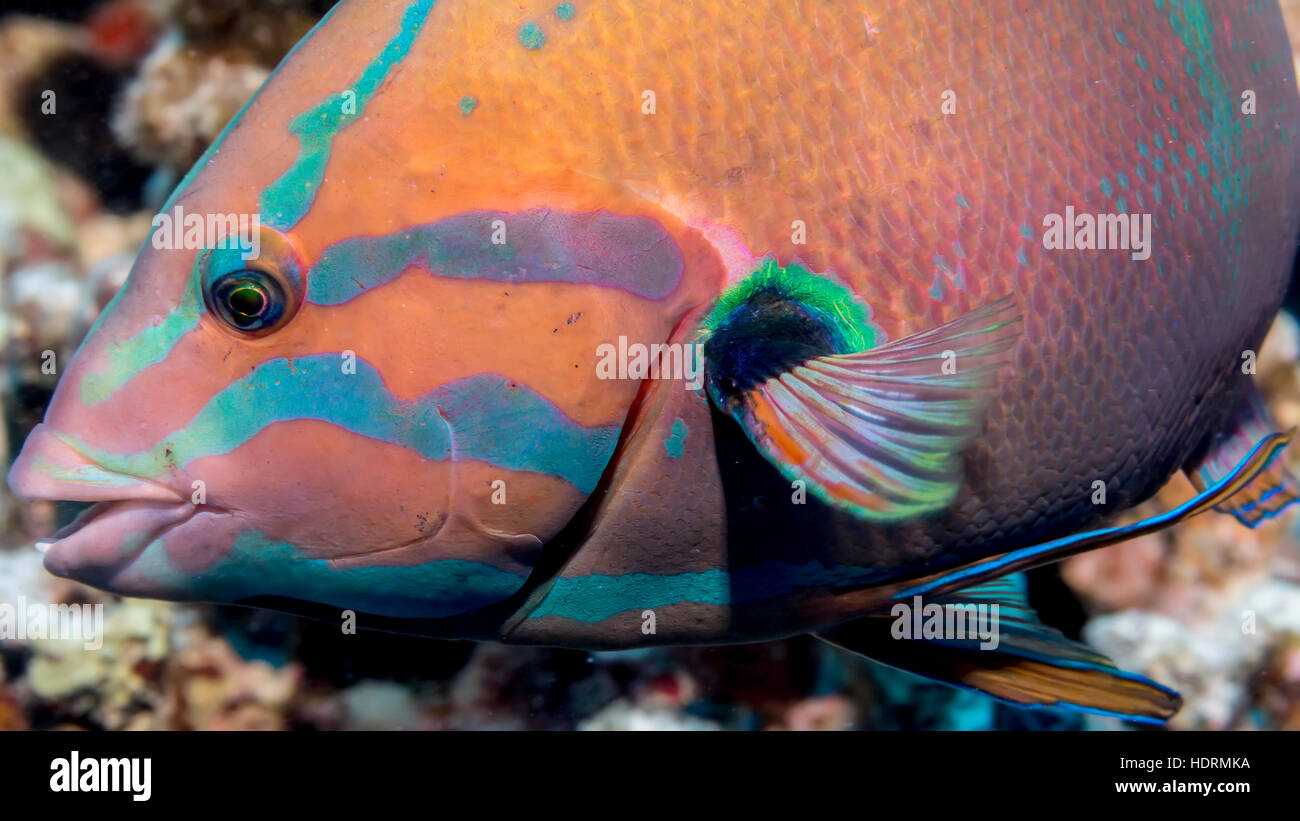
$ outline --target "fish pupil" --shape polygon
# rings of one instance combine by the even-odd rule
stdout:
[[[260,290],[250,285],[237,288],[231,292],[227,300],[227,305],[235,315],[251,319],[260,315],[266,306],[266,297]]]
[[[228,324],[242,331],[248,332],[270,330],[282,315],[285,307],[285,296],[282,288],[273,276],[263,271],[248,269],[228,273],[218,278],[212,285],[210,304],[215,308],[215,312]]]

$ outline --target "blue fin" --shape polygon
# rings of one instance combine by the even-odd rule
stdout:
[[[994,580],[956,594],[896,603],[889,617],[875,616],[852,621],[819,635],[824,641],[891,666],[978,692],[1021,707],[1062,707],[1144,723],[1164,723],[1177,712],[1182,702],[1179,694],[1146,678],[1119,670],[1109,658],[1041,623],[1028,603],[1021,574]],[[936,617],[948,622],[948,630],[931,636],[914,634],[913,624],[936,626]],[[953,608],[965,608],[965,622],[954,618],[963,612]]]
[[[1295,432],[1294,428],[1285,433],[1271,433],[1258,442],[1230,472],[1190,500],[1169,511],[1139,522],[1086,532],[979,560],[899,586],[899,590],[890,597],[894,600],[909,600],[915,595],[937,596],[978,585],[1002,576],[1057,561],[1072,555],[1113,544],[1166,528],[1223,503],[1252,482],[1290,441]]]
[[[1242,399],[1234,410],[1227,430],[1210,435],[1183,469],[1195,488],[1201,491],[1226,476],[1260,438],[1277,429],[1253,385],[1246,383],[1244,387]],[[1274,458],[1256,478],[1232,498],[1216,506],[1216,510],[1232,515],[1244,525],[1253,528],[1260,523],[1277,515],[1300,498],[1300,482],[1287,470],[1284,458]]]

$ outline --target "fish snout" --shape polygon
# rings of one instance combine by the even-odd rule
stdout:
[[[45,568],[54,574],[125,594],[150,595],[155,590],[138,582],[126,584],[132,577],[126,572],[152,543],[193,518],[202,508],[164,484],[104,468],[81,452],[45,422],[32,431],[7,477],[12,491],[23,499],[95,502],[74,521],[57,532],[45,549]]]
[[[158,482],[106,469],[80,452],[45,422],[33,429],[8,474],[9,486],[16,496],[28,500],[56,500],[93,502],[131,499],[170,502],[184,501],[181,494]]]

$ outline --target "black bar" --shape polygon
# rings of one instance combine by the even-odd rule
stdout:
[[[1022,808],[1156,805],[1194,801],[1203,807],[1224,811],[1253,801],[1286,802],[1294,794],[1294,737],[1283,733],[1181,733],[1155,731],[1098,733],[846,733],[828,734],[650,733],[110,733],[44,732],[0,734],[4,803],[54,809],[81,808],[130,813],[150,809],[248,812],[275,795],[276,805],[298,813],[353,804],[372,807],[425,807],[419,814],[433,816],[469,802],[484,811],[502,801],[591,802],[587,816],[619,816],[632,806],[689,801],[686,795],[723,794],[731,807],[780,794],[806,803],[809,811],[837,793],[866,812],[883,811],[881,800],[921,808],[1016,804]],[[75,750],[85,778],[86,759],[149,758],[149,800],[136,802],[130,792],[52,791],[53,762],[62,758],[69,767]],[[1190,783],[1212,785],[1208,796],[1185,788]],[[1154,789],[1138,795],[1119,790]]]

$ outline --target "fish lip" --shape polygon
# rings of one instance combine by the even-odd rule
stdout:
[[[46,541],[44,563],[48,572],[107,589],[115,576],[139,558],[147,546],[203,511],[222,513],[229,512],[215,506],[194,504],[188,497],[158,481],[107,469],[82,453],[69,440],[42,423],[32,431],[9,472],[8,482],[15,495],[27,501],[72,501],[96,503]]]
[[[57,532],[45,552],[44,563],[47,570],[57,576],[74,579],[97,587],[110,588],[113,579],[137,560],[147,547],[188,522],[201,511],[223,512],[204,505],[194,505],[187,501],[163,501],[154,499],[127,498],[100,501]]]
[[[99,500],[76,516],[73,521],[56,531],[53,537],[54,544],[84,530],[94,522],[115,509],[120,509],[125,505],[134,502],[145,503],[153,500],[141,498],[125,498],[121,499]]]

